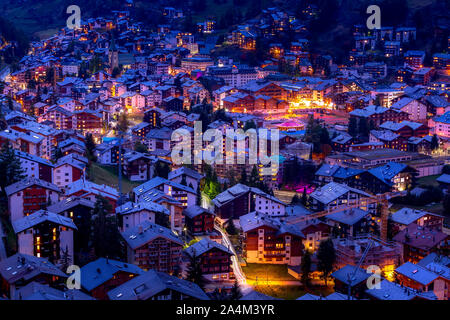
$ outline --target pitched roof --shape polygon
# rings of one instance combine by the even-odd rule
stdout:
[[[39,210],[31,214],[20,219],[16,220],[12,222],[13,227],[16,234],[28,229],[32,228],[37,225],[46,221],[52,222],[62,226],[77,230],[77,228],[73,221],[69,218],[55,213],[50,211],[44,210]]]
[[[346,185],[334,182],[330,182],[324,186],[313,191],[309,196],[324,204],[327,204],[334,201],[340,197],[344,195],[349,192],[357,193],[357,194],[369,197],[370,195],[360,190],[350,187]]]
[[[138,248],[157,238],[163,238],[178,244],[182,247],[183,243],[178,237],[172,230],[156,224],[154,224],[148,221],[144,221],[144,222],[121,233],[122,236],[127,243],[133,250]]]
[[[349,265],[347,265],[332,273],[331,276],[336,279],[348,285],[351,281],[351,286],[353,286],[365,281],[370,277],[371,273],[367,273],[364,269],[357,267]],[[352,276],[352,278],[349,277]]]
[[[112,300],[146,300],[151,298],[164,290],[169,289],[200,300],[211,300],[197,284],[160,272],[154,270],[150,270],[126,282],[120,286],[108,292],[108,297]]]
[[[138,275],[143,274],[145,271],[141,269],[136,265],[118,261],[104,258],[100,258],[96,260],[85,265],[80,269],[81,275],[81,286],[88,291],[90,291],[96,288],[114,277],[115,273],[122,272]]]
[[[191,256],[194,254],[197,256],[201,255],[209,251],[210,250],[215,248],[226,253],[230,255],[233,255],[232,251],[223,245],[215,241],[213,241],[208,238],[204,238],[200,240],[201,241],[195,243],[184,250],[187,254]]]
[[[438,278],[438,275],[424,268],[419,265],[414,264],[410,262],[407,262],[402,265],[396,268],[395,271],[396,273],[401,274],[423,285],[427,285],[429,284]]]
[[[195,205],[194,206],[190,206],[183,210],[184,215],[192,219],[193,218],[203,213],[214,215],[215,214],[211,211],[202,207]]]
[[[94,298],[86,294],[79,290],[74,289],[70,290],[63,291],[53,288],[46,284],[42,284],[34,281],[25,286],[18,289],[15,293],[15,300],[54,300],[95,300]]]
[[[393,183],[392,179],[401,172],[408,167],[406,164],[394,162],[390,162],[382,166],[373,168],[368,170],[369,173],[380,180],[381,181],[389,185],[393,185]]]
[[[253,230],[262,226],[266,226],[277,230],[277,235],[288,233],[305,239],[305,235],[303,234],[298,226],[285,223],[281,222],[277,219],[275,219],[265,214],[254,211],[244,215],[239,218],[240,222],[240,226],[244,232],[247,232]]]
[[[61,190],[55,185],[46,181],[33,177],[28,177],[24,179],[17,182],[6,187],[5,186],[5,191],[8,196],[17,192],[19,192],[29,187],[36,185],[57,192],[61,192]]]
[[[339,222],[348,225],[353,225],[358,222],[369,214],[370,213],[366,211],[359,208],[355,208],[351,209],[338,212],[333,213],[326,216],[327,219]]]
[[[391,215],[391,220],[394,222],[405,225],[408,225],[415,222],[424,216],[429,215],[433,215],[438,216],[438,215],[422,210],[414,209],[406,207],[405,207],[395,212]]]
[[[161,177],[155,177],[150,180],[134,188],[133,191],[137,196],[139,196],[146,193],[151,190],[156,188],[164,184],[164,185],[168,185],[181,190],[194,194],[196,194],[196,192],[191,188],[175,182],[166,179]]]
[[[53,204],[47,207],[47,210],[55,213],[59,214],[76,206],[80,205],[91,208],[92,209],[94,208],[95,204],[94,202],[88,199],[79,197],[68,197],[68,198]]]
[[[24,280],[27,281],[40,274],[47,274],[65,278],[69,277],[46,259],[33,256],[25,254],[18,253],[14,255],[0,261],[0,274],[8,283],[12,284],[20,280]]]
[[[156,212],[165,214],[169,215],[170,213],[168,209],[161,205],[157,203],[150,201],[141,201],[143,202],[136,203],[132,202],[128,202],[116,208],[116,213],[121,215],[125,215],[139,212],[143,210],[147,210],[151,212]]]
[[[385,279],[380,282],[380,288],[375,287],[371,289],[366,290],[367,294],[379,300],[411,300],[418,297],[431,300],[437,300],[437,299],[433,292],[420,293],[413,289],[396,284]]]
[[[170,172],[169,171],[168,178],[170,180],[171,180],[181,175],[185,174],[185,175],[193,178],[194,179],[199,180],[203,178],[204,176],[205,175],[201,174],[198,172],[189,168],[183,166],[177,169]]]

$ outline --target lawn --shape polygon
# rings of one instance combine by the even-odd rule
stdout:
[[[437,181],[435,180],[441,175],[431,175],[433,176],[428,176],[422,177],[417,179],[417,185],[432,186],[438,187],[439,185]]]
[[[287,265],[266,264],[262,264],[250,263],[241,268],[245,274],[247,279],[254,280],[258,279],[258,281],[272,280],[284,280],[299,281],[288,273]]]
[[[290,285],[292,286],[258,286],[254,287],[255,291],[262,293],[266,295],[287,300],[294,300],[302,296],[307,293],[310,293],[316,295],[321,295],[326,296],[335,291],[329,287],[314,287],[306,289],[302,286]]]
[[[118,181],[117,168],[114,166],[103,166],[92,162],[90,169],[89,178],[95,183],[100,184],[104,184],[118,189]],[[133,182],[123,176],[122,183],[122,189],[123,193],[129,193],[135,187],[143,183],[144,182]]]

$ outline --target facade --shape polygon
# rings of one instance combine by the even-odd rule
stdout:
[[[185,219],[185,224],[187,229],[192,235],[205,234],[211,233],[214,229],[214,221],[215,217],[214,213],[204,208],[194,205],[196,206],[190,206],[186,208],[183,212]]]
[[[128,263],[132,263],[144,270],[155,269],[153,270],[164,272],[171,274],[175,272],[180,266],[181,258],[181,254],[183,243],[171,230],[148,221],[146,221],[121,233],[127,244],[127,256]]]
[[[25,179],[6,187],[5,191],[8,198],[8,205],[11,223],[15,221],[31,214],[36,211],[43,209],[52,204],[58,201],[61,190],[54,184],[35,178],[25,178]]]
[[[33,255],[37,257],[47,258],[51,263],[60,264],[66,258],[70,261],[74,261],[74,232],[78,229],[71,219],[46,210],[39,210],[31,214],[13,222],[13,227],[18,239],[18,252],[24,254]]]
[[[192,256],[199,257],[202,271],[207,279],[211,281],[224,281],[231,280],[232,273],[231,262],[231,257],[233,254],[228,248],[218,243],[207,238],[203,238],[203,239],[190,246],[184,250],[185,254]]]
[[[295,226],[285,224],[278,221],[265,214],[254,211],[240,217],[240,226],[244,234],[244,253],[247,263],[254,263],[283,264],[295,266],[300,265],[303,252],[303,241],[305,237],[301,231]]]

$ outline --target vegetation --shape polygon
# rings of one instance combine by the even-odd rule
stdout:
[[[313,144],[313,153],[319,153],[327,151],[331,144],[331,140],[329,136],[328,130],[320,124],[318,120],[314,119],[311,115],[308,120],[308,121],[304,138],[304,141]],[[328,145],[328,147],[325,146]]]
[[[246,278],[256,283],[254,285],[265,285],[267,280],[272,281],[276,280],[277,281],[297,281],[297,279],[292,276],[288,273],[288,269],[286,265],[270,264],[266,264],[248,263],[247,265],[242,267],[242,269],[246,276]]]
[[[321,278],[325,280],[325,285],[327,285],[327,281],[330,274],[332,272],[334,263],[336,259],[336,255],[334,246],[332,240],[330,238],[321,241],[319,247],[317,255],[318,261],[318,269],[322,274]]]
[[[108,200],[98,195],[93,211],[92,220],[91,247],[97,257],[108,257],[116,259],[121,259],[122,248],[118,226],[117,216],[114,214],[110,214],[112,211],[112,207]]]
[[[308,287],[310,283],[311,263],[312,265],[311,258],[311,254],[307,248],[304,252],[302,259],[301,266],[301,281],[304,286]]]
[[[209,281],[205,278],[202,270],[200,257],[196,255],[195,250],[193,250],[192,255],[188,255],[189,263],[188,261],[186,280],[190,281],[197,284],[203,290],[208,282]]]

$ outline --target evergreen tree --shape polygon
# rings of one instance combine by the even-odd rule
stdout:
[[[259,175],[258,171],[256,167],[256,165],[254,165],[251,172],[249,182],[249,186],[252,187],[256,187],[258,185],[259,179]]]
[[[112,214],[112,207],[108,200],[100,196],[98,196],[93,210],[91,234],[91,247],[94,251],[97,257],[109,257],[118,259],[121,255],[121,249],[120,236],[117,219],[116,215]]]
[[[197,284],[203,291],[208,281],[207,280],[204,276],[203,271],[201,265],[201,260],[199,256],[197,256],[195,250],[192,250],[192,252],[188,257],[189,260],[187,268],[187,273],[186,280],[190,281],[196,284]]]
[[[182,179],[180,183],[182,185],[187,186],[186,176],[184,175],[182,175]]]
[[[432,137],[431,142],[431,146],[430,146],[433,151],[439,148],[439,141],[436,134],[435,133]]]
[[[302,259],[301,264],[301,281],[304,286],[307,287],[309,286],[311,269],[311,254],[309,250],[305,249]]]
[[[68,247],[67,245],[65,249],[61,249],[61,270],[62,268],[63,272],[66,272],[67,268],[70,266],[72,261],[71,260],[68,249]]]
[[[129,123],[128,116],[126,112],[124,112],[119,115],[117,125],[117,130],[123,134],[127,132],[128,131]]]
[[[357,122],[356,118],[352,117],[349,119],[348,132],[352,137],[356,137],[357,135],[358,128],[357,127]]]
[[[231,290],[230,300],[240,300],[242,297],[242,293],[238,282],[235,279],[234,284]]]
[[[245,167],[242,171],[240,179],[240,183],[243,184],[247,185],[248,181],[247,180],[247,175]]]
[[[364,137],[368,137],[369,135],[369,129],[368,124],[366,118],[364,118],[364,117],[360,119],[358,127],[358,131],[360,135],[360,136]]]
[[[25,178],[25,172],[22,168],[20,160],[16,155],[15,151],[12,147],[9,142],[5,142],[1,148],[0,161],[0,177],[2,177],[0,182],[1,194],[2,202],[7,204],[5,189],[4,188]]]
[[[304,188],[301,200],[302,205],[305,206],[307,205],[308,198],[307,195],[307,189],[305,186]]]
[[[143,153],[147,153],[148,151],[148,147],[144,144],[138,141],[137,140],[134,146],[134,150],[137,152]]]
[[[200,185],[197,186],[196,195],[196,204],[197,206],[201,206],[202,199],[201,194]]]
[[[94,162],[97,161],[95,154],[95,151],[96,145],[94,141],[93,136],[91,133],[87,133],[85,138],[85,142],[87,154],[87,156],[89,160]]]
[[[227,223],[227,225],[226,229],[227,233],[231,235],[235,235],[237,234],[237,230],[232,219],[229,219]]]
[[[155,166],[154,173],[155,176],[161,177],[167,179],[170,171],[170,167],[169,166],[166,162],[158,161]]]
[[[327,285],[328,276],[332,272],[334,263],[336,259],[336,255],[334,246],[330,237],[326,240],[321,241],[319,247],[317,255],[318,261],[318,271],[322,272],[322,277],[325,281],[325,285]]]

